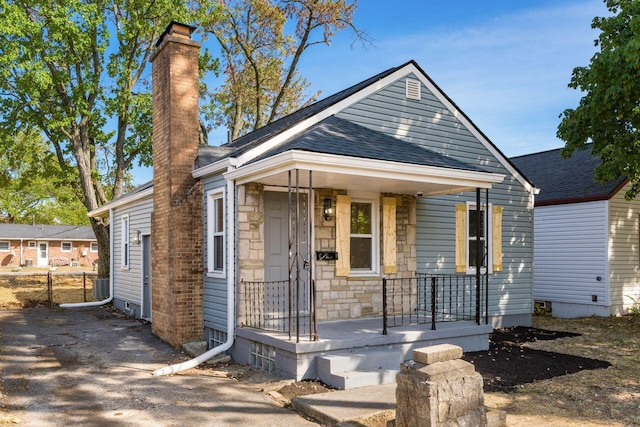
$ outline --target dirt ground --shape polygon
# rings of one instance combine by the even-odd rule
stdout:
[[[473,363],[485,379],[485,404],[488,408],[505,410],[509,427],[562,426],[640,426],[640,315],[619,317],[572,319],[556,319],[535,315],[533,328],[519,328],[498,330],[492,334],[489,351],[466,353],[464,358]],[[214,401],[205,397],[211,390],[207,385],[219,380],[231,380],[252,389],[261,411],[267,410],[261,398],[271,399],[272,403],[286,407],[291,397],[332,391],[319,382],[305,381],[296,383],[282,380],[226,359],[219,359],[217,364],[207,364],[161,381],[187,381],[173,386],[175,398],[167,404],[145,395],[148,378],[123,390],[116,383],[118,378],[112,377],[105,381],[108,394],[116,394],[120,402],[133,405],[131,409],[110,412],[105,402],[96,406],[106,421],[131,416],[141,417],[136,411],[153,408],[154,420],[160,413],[165,419],[188,409],[180,404],[177,392],[191,396],[196,387],[205,399],[195,407],[189,407],[188,411],[200,410]],[[0,424],[15,424],[10,404],[11,396],[27,387],[50,387],[53,379],[45,381],[42,373],[55,374],[60,367],[43,365],[41,352],[50,348],[60,361],[60,352],[74,350],[88,333],[95,342],[95,332],[89,324],[68,324],[74,328],[73,333],[54,336],[42,334],[37,345],[15,343],[15,350],[28,349],[35,352],[39,361],[24,373],[29,382],[11,381],[6,364],[0,380]],[[101,354],[87,354],[86,349],[67,367],[80,371],[73,375],[95,375],[97,371],[80,360],[98,368],[105,363]],[[127,343],[132,342],[134,331],[148,329],[148,324],[122,323],[107,312],[96,312],[95,316],[105,316],[109,324],[127,332]],[[137,359],[142,355],[156,355],[155,359],[148,361],[156,365],[168,355],[162,356],[160,341],[152,337],[144,352],[136,353]],[[67,322],[68,315],[55,310],[42,314],[44,323],[54,322],[59,327]],[[387,427],[387,418],[371,418],[356,425],[363,427]],[[7,361],[13,349],[6,341],[0,347],[0,372],[3,358]],[[215,384],[217,389],[235,393],[237,389],[227,383]],[[141,368],[122,373],[131,377],[131,372],[142,373]],[[10,321],[8,325],[13,329],[21,322]],[[113,340],[101,332],[101,340]],[[30,330],[38,332],[40,327],[33,324]],[[53,340],[48,346],[42,346],[46,339]],[[35,401],[36,408],[45,404],[41,401]],[[55,381],[67,380],[58,374]],[[236,400],[224,398],[231,405]],[[65,383],[61,390],[67,389],[70,385]]]
[[[622,317],[571,319],[557,319],[535,315],[533,328],[522,327],[497,330],[491,335],[489,351],[465,353],[464,359],[474,364],[484,379],[485,404],[489,409],[506,410],[509,427],[556,426],[561,427],[640,426],[640,315]],[[319,383],[305,381],[285,386],[278,391],[286,398],[300,395],[331,391]],[[363,420],[360,425],[368,427],[384,427],[387,419]]]

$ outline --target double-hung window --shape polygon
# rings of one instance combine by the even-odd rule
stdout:
[[[487,219],[485,206],[481,206],[480,210],[476,210],[476,205],[469,204],[467,211],[467,251],[468,257],[467,262],[468,270],[476,270],[478,258],[478,250],[480,253],[480,265],[483,270],[486,269],[488,261],[487,244]]]
[[[124,215],[121,219],[121,268],[125,269],[129,269],[130,247],[130,243],[129,238],[130,230],[129,217]]]
[[[373,250],[374,237],[373,234],[373,210],[371,202],[363,201],[352,201],[351,205],[350,248],[350,267],[352,272],[372,272],[373,268]]]
[[[337,238],[336,247],[338,254],[338,259],[336,263],[336,276],[364,276],[380,274],[379,211],[379,198],[354,198],[344,195],[338,195],[336,205],[336,230]]]
[[[212,277],[225,277],[225,211],[224,204],[225,196],[224,187],[207,192],[207,232],[208,236],[207,253],[208,275]]]
[[[72,252],[72,242],[61,242],[61,252]]]
[[[0,252],[9,252],[10,250],[10,242],[8,241],[0,241]]]

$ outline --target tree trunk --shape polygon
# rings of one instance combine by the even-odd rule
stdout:
[[[104,217],[99,217],[97,218],[90,218],[90,222],[98,243],[98,255],[99,255],[97,272],[99,277],[110,277],[110,227],[108,218]]]

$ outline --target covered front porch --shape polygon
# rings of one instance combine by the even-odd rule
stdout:
[[[492,326],[488,324],[486,305],[488,294],[488,277],[485,273],[479,277],[455,275],[432,275],[419,273],[413,278],[380,280],[383,309],[382,316],[333,321],[316,322],[313,306],[305,310],[298,310],[294,299],[288,296],[297,294],[294,280],[275,283],[255,282],[241,282],[238,287],[242,324],[236,331],[236,342],[233,353],[235,360],[295,380],[318,379],[337,388],[346,388],[392,382],[402,362],[411,359],[413,349],[444,343],[459,345],[467,352],[488,349],[488,336],[492,331]],[[314,294],[313,282],[310,293]]]
[[[385,336],[381,331],[382,318],[363,318],[357,319],[322,322],[318,324],[318,339],[314,341],[304,340],[297,342],[289,339],[288,333],[247,327],[236,328],[236,339],[232,354],[236,361],[283,377],[297,380],[310,379],[319,379],[325,383],[340,388],[353,388],[353,380],[359,386],[395,382],[395,375],[403,361],[410,360],[414,349],[434,345],[448,343],[461,346],[466,351],[480,351],[488,348],[488,337],[493,329],[491,325],[479,324],[472,321],[440,322],[434,331],[429,323],[404,325],[390,328]],[[352,387],[341,386],[334,377],[337,373],[351,377]],[[331,363],[336,361],[339,367],[331,367]]]
[[[377,159],[302,150],[289,146],[225,174],[225,178],[237,187],[238,231],[238,260],[236,276],[236,338],[232,351],[234,360],[296,380],[318,378],[329,384],[337,384],[325,378],[334,374],[332,364],[339,363],[343,372],[366,372],[382,381],[393,373],[415,348],[444,343],[457,344],[470,351],[488,348],[488,335],[492,329],[486,315],[488,275],[450,274],[419,274],[416,258],[416,204],[434,196],[467,192],[477,196],[505,177],[415,146],[387,153]],[[357,150],[368,154],[365,138]],[[488,251],[477,247],[475,253],[482,258]],[[485,260],[477,259],[475,265],[484,265]],[[455,206],[451,204],[451,215],[456,216]],[[395,148],[404,144],[393,139]]]

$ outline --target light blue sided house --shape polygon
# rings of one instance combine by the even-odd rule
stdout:
[[[193,339],[205,339],[209,348],[228,349],[236,361],[295,379],[318,378],[341,389],[394,380],[394,372],[415,348],[442,343],[460,344],[466,351],[488,349],[488,335],[494,327],[530,325],[532,308],[533,208],[535,188],[413,60],[367,79],[229,143],[218,146],[198,146],[197,93],[197,43],[190,39],[192,28],[173,23],[159,42],[154,60],[154,182],[92,213],[112,216],[113,303],[153,322],[154,333],[176,346]],[[167,207],[161,203],[181,191],[163,181],[170,172],[172,183],[186,184],[184,193]],[[179,214],[166,214],[166,209],[183,209],[194,221],[185,228]],[[156,250],[166,239],[173,243],[164,255]],[[191,334],[171,333],[193,323]],[[163,137],[165,127],[180,130],[172,136]],[[172,71],[161,75],[166,60]],[[179,238],[196,229],[195,237]],[[161,270],[169,265],[170,278]],[[189,169],[177,166],[184,159]],[[183,78],[195,80],[185,86]],[[175,222],[158,227],[164,220]]]

